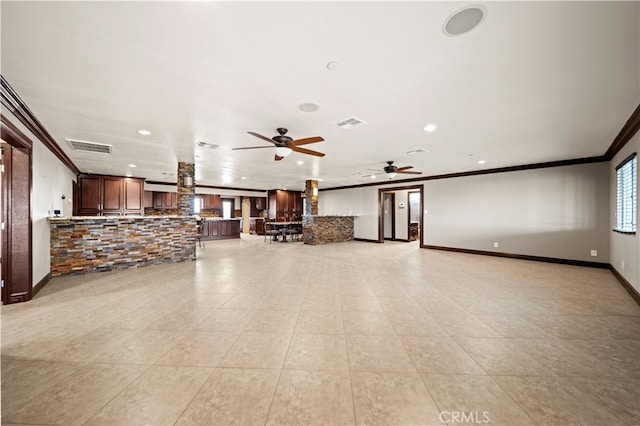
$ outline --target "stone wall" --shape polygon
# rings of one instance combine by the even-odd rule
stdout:
[[[303,217],[303,239],[304,243],[313,245],[348,241],[354,238],[354,216],[317,216],[307,215]]]
[[[195,192],[196,185],[195,182],[195,164],[191,163],[179,162],[177,170],[177,190],[178,214],[182,216],[188,216],[193,215],[193,199]],[[191,177],[191,186],[185,186],[185,177]]]
[[[196,254],[196,221],[194,217],[160,216],[137,217],[129,216],[120,216],[116,217],[103,216],[93,217],[50,218],[51,246],[51,270],[52,276],[98,272],[125,269],[156,264],[195,260]]]

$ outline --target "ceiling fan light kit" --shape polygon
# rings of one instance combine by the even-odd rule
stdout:
[[[278,128],[277,131],[280,134],[271,138],[252,132],[247,132],[251,135],[275,145],[275,155],[274,160],[279,161],[291,154],[293,151],[304,154],[320,157],[325,157],[324,153],[319,152],[300,147],[300,145],[303,145],[325,141],[322,137],[318,136],[294,140],[294,139],[286,135],[288,130],[285,128]],[[232,148],[234,150],[255,149],[270,148],[272,146],[259,146],[255,147]]]

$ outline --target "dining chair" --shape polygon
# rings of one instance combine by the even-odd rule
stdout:
[[[271,220],[265,217],[264,222],[264,241],[266,242],[268,237],[269,242],[273,241],[278,234],[279,236],[279,230],[275,229],[271,222]]]
[[[206,247],[203,238],[202,240],[203,232],[203,220],[199,218],[196,222],[196,240],[198,244],[199,247],[204,249],[206,251]]]

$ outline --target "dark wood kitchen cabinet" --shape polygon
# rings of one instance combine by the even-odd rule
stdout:
[[[202,240],[214,240],[236,238],[240,238],[240,221],[232,219],[229,220],[225,219],[215,219],[211,220],[203,220],[203,231]]]
[[[203,194],[199,196],[201,196],[203,200],[202,208],[203,210],[207,210],[220,209],[221,207],[221,197],[220,195],[212,194]]]
[[[266,198],[264,197],[249,197],[250,203],[250,217],[257,217],[267,208],[266,203]]]
[[[144,180],[136,178],[127,178],[110,176],[88,175],[78,175],[77,190],[78,195],[76,215],[83,216],[143,215],[143,204]]]
[[[298,221],[302,220],[302,197],[301,192],[293,191],[275,190],[277,191],[269,191],[268,200],[269,198],[269,218],[276,221]]]
[[[153,192],[153,207],[156,209],[177,209],[177,193],[173,192]]]
[[[143,207],[146,208],[153,208],[153,191],[144,191],[143,200]]]

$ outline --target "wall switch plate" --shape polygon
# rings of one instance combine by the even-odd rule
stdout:
[[[493,244],[494,248],[498,248],[499,246],[499,242],[494,242]]]
[[[597,250],[591,250],[591,256],[593,257],[597,257]]]

